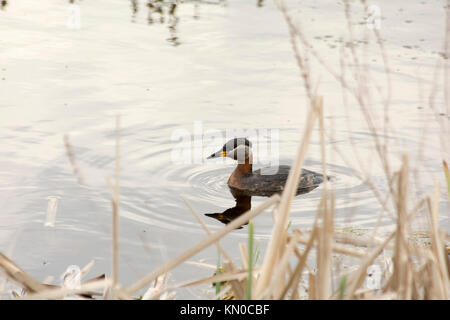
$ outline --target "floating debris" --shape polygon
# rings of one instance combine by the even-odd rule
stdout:
[[[58,200],[61,198],[57,196],[50,196],[48,197],[47,218],[45,224],[46,227],[54,227],[55,225],[55,220],[58,204]]]
[[[76,289],[80,288],[81,284],[81,270],[79,266],[75,265],[70,265],[62,275],[61,278],[61,286],[70,289]]]

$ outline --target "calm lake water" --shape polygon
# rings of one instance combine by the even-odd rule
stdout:
[[[42,0],[2,1],[0,18],[0,249],[39,281],[53,275],[55,284],[68,265],[84,266],[93,258],[96,263],[90,274],[110,273],[111,239],[111,197],[105,177],[114,176],[116,115],[120,115],[121,153],[120,281],[125,287],[204,238],[205,233],[183,202],[183,195],[200,214],[222,212],[236,205],[226,183],[235,165],[232,161],[205,160],[206,156],[218,150],[227,139],[227,135],[252,129],[248,136],[256,142],[270,139],[273,153],[260,154],[261,164],[292,164],[307,116],[307,101],[283,16],[272,1],[211,0],[203,1],[158,2],[115,0],[86,0],[79,2],[81,28],[69,28],[78,22],[68,18],[74,13],[68,1]],[[445,62],[442,46],[445,22],[444,1],[395,1],[380,1],[381,29],[392,72],[392,96],[390,113],[389,154],[393,170],[398,170],[402,153],[408,153],[414,173],[410,190],[412,201],[432,192],[435,180],[440,182],[441,229],[450,230],[449,209],[441,163],[443,158],[449,160],[448,147],[443,146],[440,138],[449,134],[449,108],[439,93],[436,98],[436,113],[427,104],[436,61]],[[387,190],[384,176],[373,150],[373,140],[357,105],[350,100],[348,108],[344,106],[340,85],[318,67],[312,71],[320,78],[319,93],[324,96],[326,125],[332,135],[327,141],[327,164],[336,196],[336,225],[373,230],[381,211],[379,203],[368,186],[358,179],[354,170],[360,168],[355,149],[376,187],[384,194]],[[335,1],[287,1],[311,41],[333,66],[339,67],[339,49],[346,34],[343,4]],[[295,198],[290,218],[292,228],[310,228],[322,193],[322,187]],[[189,264],[183,264],[171,272],[171,282],[177,282],[209,275],[214,271]],[[263,251],[273,225],[271,213],[266,211],[255,219],[255,230],[259,248]],[[303,167],[322,172],[319,134],[316,129]],[[223,239],[221,243],[232,257],[239,258],[238,244],[247,240],[246,226]],[[371,46],[368,66],[375,81],[384,86],[383,63],[376,46]],[[84,184],[78,183],[67,155],[63,137],[68,134]],[[216,248],[210,247],[190,260],[216,265],[218,256]],[[54,227],[45,227],[49,197],[59,197]],[[210,294],[210,287],[180,290],[178,298],[204,298]],[[354,17],[357,36],[367,29],[361,7],[355,7]],[[385,214],[378,231],[382,234],[393,227],[396,218]],[[418,230],[426,230],[426,215],[421,211],[412,224]],[[203,215],[206,224],[213,232],[224,225],[218,220]],[[253,208],[266,198],[253,196],[251,203]],[[341,159],[335,148],[347,155],[350,163]],[[191,138],[181,144],[178,138],[184,134]]]

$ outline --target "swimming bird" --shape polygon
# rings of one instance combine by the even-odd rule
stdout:
[[[273,174],[267,174],[270,172],[274,172],[275,170],[260,169],[253,171],[252,164],[253,164],[252,145],[250,141],[246,138],[234,138],[225,143],[221,149],[208,157],[207,159],[227,157],[238,161],[238,165],[229,178],[227,183],[230,189],[234,189],[242,193],[253,196],[270,196],[275,193],[279,193],[283,191],[291,166],[283,165],[278,166],[278,170]],[[302,169],[297,190],[297,194],[309,192],[319,186],[323,181],[323,175],[306,169]]]

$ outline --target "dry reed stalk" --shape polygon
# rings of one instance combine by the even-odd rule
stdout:
[[[244,299],[245,289],[245,283],[242,281],[238,281],[240,280],[232,279],[234,280],[230,280],[230,285],[234,295],[235,299],[239,300]],[[226,261],[224,264],[225,271],[226,270],[230,270],[232,269],[230,263],[231,262]]]
[[[94,264],[94,260],[91,260],[89,263],[84,266],[81,270],[80,277],[82,278],[90,271]]]
[[[251,219],[273,205],[279,202],[280,196],[276,194],[267,199],[266,201],[255,208],[245,213],[231,222],[222,229],[206,238],[176,257],[139,280],[127,289],[126,292],[130,295],[147,285],[154,280],[160,275],[175,267],[191,257],[220,239],[227,234],[237,228],[246,223]]]
[[[300,255],[299,260],[292,274],[289,279],[287,284],[284,288],[280,295],[275,297],[275,298],[279,300],[284,298],[289,290],[293,290],[295,292],[291,295],[291,299],[297,295],[297,289],[299,281],[300,281],[303,270],[306,264],[307,257],[310,251],[317,236],[317,227],[315,226],[306,244],[306,247],[302,254]],[[298,236],[296,239],[299,243],[300,235],[297,231]]]
[[[438,264],[434,256],[432,251],[430,249],[430,257],[428,261],[426,270],[427,276],[427,282],[428,280],[427,287],[429,288],[428,295],[427,299],[432,299],[441,300],[443,299],[445,287],[439,274],[440,270],[439,269]]]
[[[223,264],[227,270],[236,271],[237,269],[232,260],[223,248],[218,241],[215,243],[218,249],[226,259]],[[184,197],[181,197],[190,210],[194,216],[206,232],[208,236],[212,235],[210,231],[199,215],[190,204]],[[243,294],[243,288],[242,284],[235,280],[230,280],[230,284],[235,296],[241,298]],[[246,268],[249,266],[245,267]]]
[[[283,290],[286,286],[285,279],[286,277],[289,260],[296,247],[297,243],[297,239],[298,235],[294,235],[288,242],[287,247],[282,256],[279,263],[274,270],[272,280],[268,287],[264,291],[261,296],[257,297],[257,299],[272,299],[281,295]]]
[[[419,273],[413,269],[412,272],[412,278],[413,278],[411,290],[411,300],[419,300],[420,298],[420,289],[422,286],[421,281],[422,277],[420,273]]]
[[[346,244],[358,247],[364,247],[368,248],[379,245],[384,241],[378,238],[371,239],[363,238],[354,238],[347,236],[349,235],[335,233],[334,239],[337,243]],[[333,250],[334,252],[348,255],[361,258],[365,256],[365,251],[358,249],[340,246],[333,244]],[[418,257],[426,257],[426,252],[425,247],[411,243],[407,243],[408,251]],[[394,244],[388,244],[385,249],[390,250],[394,249]],[[306,240],[304,238],[300,239],[301,243],[306,243]],[[412,217],[409,213],[408,220]]]
[[[246,279],[248,275],[248,270],[242,270],[244,271],[239,271],[232,273],[222,273],[205,278],[203,278],[198,280],[190,281],[184,284],[183,286],[191,286],[195,285],[212,283],[229,281],[236,280],[240,281]],[[257,273],[259,272],[259,268],[254,268],[254,272]]]
[[[378,238],[373,238],[366,236],[362,236],[356,235],[358,236],[351,235],[345,232],[341,232],[335,230],[334,239],[336,243],[351,245],[357,247],[363,247],[365,248],[380,244],[382,240]]]
[[[182,198],[186,205],[207,234],[209,237],[211,234],[211,232],[203,221],[198,213],[191,205],[186,198],[182,196]],[[215,242],[218,249],[222,254],[230,263],[232,270],[236,270],[237,269],[233,263],[231,258],[230,257],[220,244],[219,242]]]
[[[30,294],[26,296],[18,298],[18,300],[33,300],[56,299],[60,299],[66,296],[71,295],[76,295],[89,294],[91,290],[102,288],[105,288],[111,285],[111,280],[107,279],[103,279],[101,280],[95,281],[83,284],[78,288],[72,289],[61,287],[63,288],[58,288],[48,289],[35,293]]]
[[[48,289],[48,287],[36,280],[18,266],[10,259],[2,253],[0,251],[0,267],[11,280],[18,284],[22,287],[27,291],[32,293],[44,291]]]
[[[311,272],[309,272],[309,276],[308,295],[308,299],[311,300],[315,300],[317,299],[316,286],[316,276]]]
[[[349,247],[343,246],[333,243],[332,243],[331,247],[332,251],[336,253],[341,254],[352,256],[358,258],[362,258],[366,257],[367,252],[363,250]],[[304,245],[308,244],[310,238],[300,236],[298,239],[298,242]],[[314,248],[318,245],[313,245]],[[293,230],[297,232],[299,231],[297,230]]]
[[[394,232],[380,245],[363,261],[355,275],[348,282],[348,294],[343,298],[348,299],[352,299],[356,291],[361,285],[366,275],[367,269],[384,249],[387,245],[393,238],[397,234]],[[336,294],[337,293],[333,294],[333,298],[336,298]]]
[[[244,269],[248,269],[249,262],[248,259],[248,254],[247,249],[245,243],[239,243],[240,254],[241,254],[242,265]]]
[[[430,294],[428,299],[442,299],[442,294],[444,290],[444,285],[441,278],[439,274],[439,269],[438,262],[434,253],[432,248],[426,251],[427,254],[426,259],[425,266],[423,269],[426,276],[426,281],[428,281],[429,290]]]
[[[439,283],[441,283],[441,289],[440,295],[441,299],[449,299],[450,295],[449,270],[449,266],[447,264],[447,259],[444,255],[446,251],[445,248],[445,240],[442,239],[438,224],[439,198],[439,184],[440,183],[436,182],[434,187],[433,198],[432,202],[428,202],[429,206],[429,210],[431,218],[431,247],[432,253],[435,259],[435,263],[438,270],[439,279]]]
[[[42,283],[36,280],[24,271],[18,266],[10,259],[4,255],[5,254],[0,253],[0,267],[11,280],[19,285],[24,288],[27,293],[38,294],[43,293],[47,294],[48,291],[54,291],[62,288],[58,286]],[[94,263],[93,259],[81,270],[80,277],[83,278],[87,274]],[[105,275],[103,274],[94,278],[86,280],[83,284],[88,284],[102,280],[104,281]],[[89,296],[100,295],[100,293],[88,291],[87,289],[82,293]],[[33,299],[36,295],[28,295]]]
[[[64,137],[64,143],[66,151],[66,153],[69,159],[73,171],[78,183],[83,185],[84,184],[84,180],[80,170],[78,166],[72,146],[70,142],[69,134],[65,134]]]
[[[217,270],[217,265],[214,265],[201,262],[195,261],[187,261],[184,263],[206,268],[212,270]]]
[[[286,246],[289,242],[287,239],[287,232],[286,232],[281,235],[280,246],[276,255],[274,258],[275,261],[274,268],[271,275],[271,279],[264,291],[261,294],[262,296],[267,295],[270,286],[271,287],[273,292],[281,292],[284,285],[285,285],[284,281],[282,282],[273,282],[273,276],[274,278],[276,271],[274,270],[277,270],[286,251]],[[257,297],[259,296],[254,296]]]
[[[150,299],[155,299],[164,293],[168,291],[176,289],[182,287],[186,287],[205,284],[212,284],[218,282],[225,282],[240,281],[245,280],[248,275],[248,270],[238,270],[234,272],[224,273],[218,274],[204,278],[193,280],[186,281],[170,286],[163,288]],[[259,268],[254,267],[254,271],[257,273],[259,272]],[[235,298],[240,300],[241,298]],[[242,295],[243,297],[243,290]]]
[[[322,213],[322,226],[318,228],[317,247],[317,268],[318,268],[316,280],[318,281],[317,286],[317,299],[328,299],[330,295],[331,273],[331,260],[333,248],[333,236],[334,224],[333,220],[334,212],[334,202],[333,195],[330,199],[330,206],[325,206],[329,199],[324,198],[324,206],[319,210],[318,214]],[[325,191],[323,196],[326,197]]]
[[[423,289],[423,293],[416,298],[419,299],[425,299],[426,290],[427,282],[427,262],[425,262],[425,264],[420,268],[416,271],[417,275],[416,279],[416,283],[415,283],[419,289]]]
[[[157,278],[153,287],[148,288],[148,290],[142,296],[142,300],[150,300],[154,299],[154,297],[158,296],[158,298],[161,294],[158,293],[164,288],[163,286],[167,278],[167,274],[163,274]]]
[[[195,218],[205,231],[208,236],[211,235],[211,232],[203,221],[198,212],[194,209],[186,198],[182,196],[183,197],[181,197],[186,205],[194,216]],[[223,248],[218,241],[216,243],[217,248],[220,252],[225,258],[226,259],[231,263],[231,266],[233,270],[237,269],[235,265],[234,266],[233,261],[228,254]]]
[[[233,293],[231,293],[232,288],[231,287],[230,285],[226,285],[220,288],[222,289],[211,299],[216,300],[233,300],[234,298]]]
[[[317,237],[317,232],[319,216],[320,215],[316,214],[314,220],[310,238],[306,243],[306,248],[303,254],[301,254],[297,246],[294,247],[294,252],[299,260],[299,262],[294,271],[289,273],[289,280],[287,285],[283,289],[280,296],[284,297],[288,290],[292,288],[292,293],[290,297],[291,300],[298,299],[299,295],[298,290],[298,284],[300,280],[303,270],[304,266],[312,273],[311,269],[309,267],[306,263],[306,260],[310,250],[314,246],[314,242]],[[301,235],[301,231],[297,229],[293,229],[292,233],[297,235],[298,242],[300,243]],[[319,206],[321,205],[324,200],[322,197]],[[290,239],[289,234],[286,239]],[[282,299],[281,297],[278,299]]]
[[[322,169],[324,177],[323,183],[322,202],[317,213],[322,219],[322,227],[318,229],[319,231],[317,240],[318,246],[317,262],[318,268],[317,276],[318,286],[318,299],[324,299],[328,298],[330,294],[331,274],[331,264],[334,223],[334,204],[333,195],[330,199],[330,206],[328,202],[328,186],[326,164],[327,160],[326,156],[325,139],[325,131],[323,109],[323,102],[321,98],[317,107],[319,121],[321,151]]]
[[[113,230],[112,233],[112,283],[113,291],[112,293],[114,298],[114,289],[118,283],[119,271],[119,221],[120,189],[119,173],[120,169],[120,116],[116,116],[115,153],[115,177],[114,192],[112,196],[112,206],[113,210],[112,219]]]
[[[423,198],[419,200],[411,211],[409,212],[408,217],[408,221],[410,221],[415,215],[426,203],[426,201],[427,197],[423,197]]]
[[[92,260],[87,263],[89,264],[87,264],[81,269],[80,274],[80,279],[83,279],[90,270],[91,272],[91,270],[94,265],[94,260]]]
[[[304,131],[302,140],[298,150],[297,156],[289,173],[285,187],[281,197],[280,203],[277,209],[277,219],[272,231],[271,238],[263,262],[261,276],[256,285],[255,294],[256,297],[260,296],[270,282],[271,277],[275,266],[278,262],[279,249],[282,245],[282,241],[286,231],[287,220],[289,215],[290,205],[296,191],[299,182],[299,178],[301,173],[301,169],[306,153],[310,138],[317,116],[317,107],[322,101],[321,97],[314,100],[316,108],[310,110],[306,123],[306,127]]]
[[[407,209],[408,187],[409,162],[408,158],[405,154],[402,158],[402,166],[400,171],[397,176],[398,185],[398,189],[394,197],[395,197],[397,205],[396,207],[397,211],[397,225],[393,260],[394,264],[394,269],[392,285],[392,289],[405,299],[407,298],[408,284],[408,279],[410,271],[407,244]]]

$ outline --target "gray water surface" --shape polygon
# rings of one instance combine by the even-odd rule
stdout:
[[[173,150],[180,143],[173,138],[175,132],[202,133],[213,129],[224,137],[229,129],[267,129],[278,133],[279,164],[292,164],[306,122],[307,104],[285,21],[273,1],[181,1],[176,7],[164,2],[161,9],[149,8],[146,1],[105,0],[81,1],[81,29],[67,28],[69,1],[17,0],[7,2],[0,15],[0,249],[39,281],[53,275],[56,284],[60,274],[71,264],[83,266],[94,258],[96,264],[90,274],[110,273],[112,217],[111,198],[106,179],[114,176],[116,115],[120,115],[120,282],[127,286],[204,238],[205,234],[182,200],[183,195],[200,214],[221,212],[235,205],[226,183],[235,164],[231,161],[205,161],[205,157],[220,148],[225,138],[217,145],[204,136],[204,149],[186,148],[201,154],[200,161],[188,157],[174,161]],[[393,93],[390,113],[392,129],[388,137],[392,167],[398,170],[402,153],[409,152],[416,179],[411,192],[413,200],[432,191],[434,181],[440,181],[441,229],[450,230],[449,213],[441,162],[448,155],[441,145],[440,136],[446,133],[437,123],[442,120],[448,131],[449,114],[441,99],[436,103],[443,117],[438,120],[420,95],[418,75],[426,91],[431,86],[436,58],[440,60],[444,21],[443,1],[391,1],[380,4],[383,13],[382,28],[391,65]],[[344,106],[339,85],[321,69],[319,91],[324,97],[326,126],[333,129],[333,138],[327,140],[327,172],[334,177],[331,186],[336,192],[336,225],[371,229],[376,226],[381,207],[370,188],[355,176],[356,160],[352,153],[357,149],[375,186],[386,193],[385,178],[373,150],[373,140],[355,103],[350,103],[350,113]],[[341,2],[325,1],[287,1],[311,39],[332,64],[339,63],[339,50],[346,27]],[[322,186],[295,198],[290,218],[292,228],[310,228],[321,196]],[[176,282],[211,275],[213,271],[184,263],[172,272],[171,281]],[[319,134],[315,129],[304,166],[311,170],[322,172]],[[262,251],[274,224],[269,210],[255,219],[255,231]],[[246,242],[248,229],[244,227],[224,238],[221,243],[232,257],[239,258],[238,242]],[[84,184],[78,184],[64,146],[64,135],[68,135]],[[54,228],[45,226],[49,197],[59,196]],[[369,67],[380,84],[385,80],[380,54],[371,52],[374,56]],[[218,254],[212,246],[191,259],[216,265]],[[180,290],[177,298],[205,298],[208,288]],[[394,226],[396,218],[387,215],[381,220],[380,234]],[[204,216],[205,223],[213,232],[224,226],[221,222]],[[335,145],[348,155],[354,167],[342,160],[334,150]],[[424,212],[414,223],[418,230],[427,229]],[[261,197],[252,197],[252,207],[266,199]],[[357,30],[363,30],[364,24],[355,23]]]

